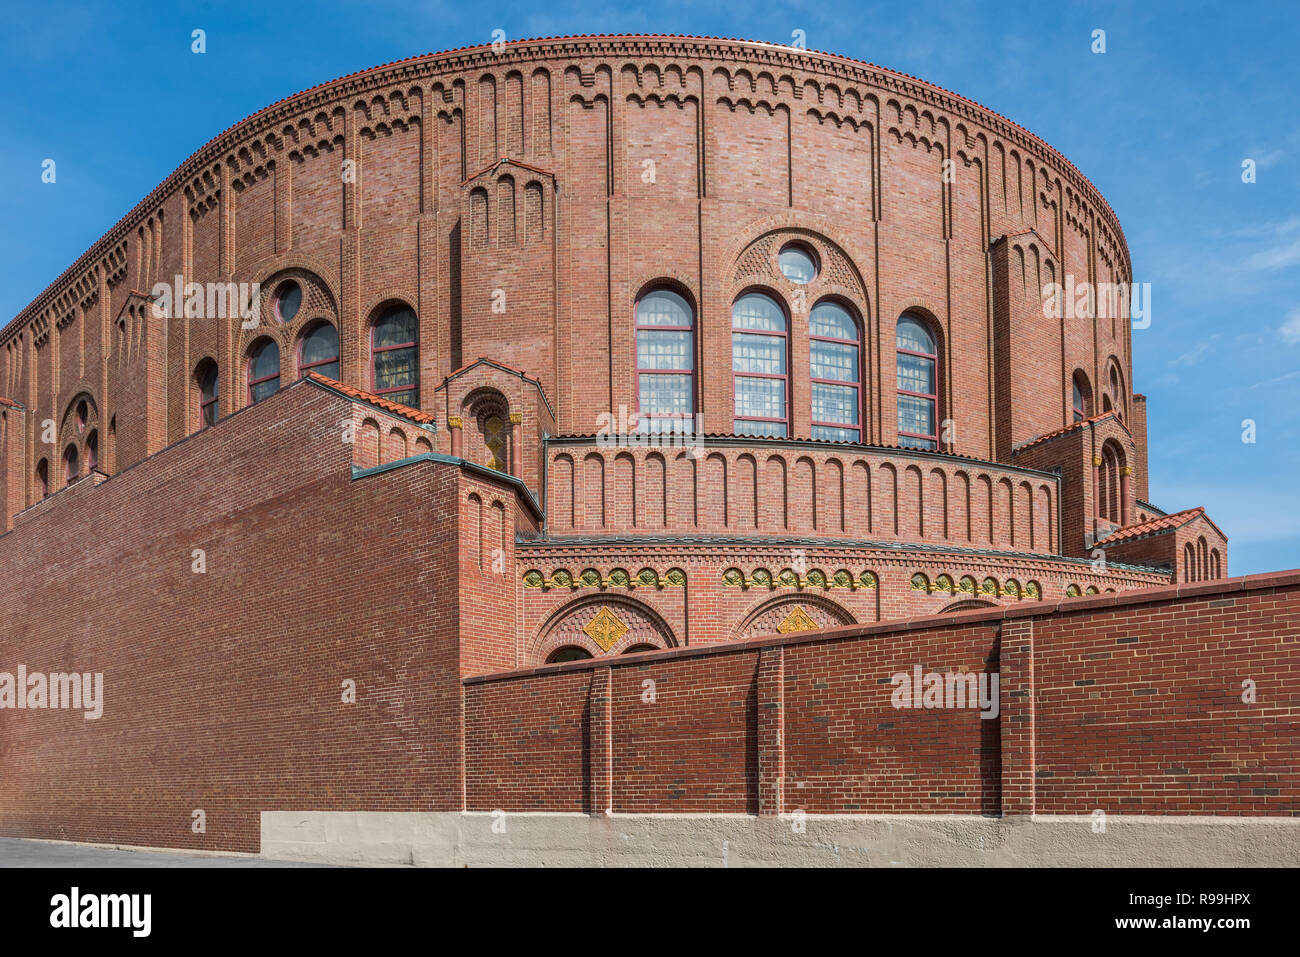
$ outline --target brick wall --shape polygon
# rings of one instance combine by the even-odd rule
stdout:
[[[638,295],[659,282],[679,288],[696,310],[696,405],[710,433],[732,432],[731,304],[744,289],[763,288],[790,312],[791,434],[806,438],[810,429],[807,308],[826,296],[848,305],[861,324],[862,439],[886,446],[896,441],[895,324],[906,309],[931,321],[941,352],[940,415],[955,426],[944,447],[976,458],[1005,460],[1009,442],[994,443],[995,422],[1021,437],[1066,423],[1064,366],[1096,370],[1114,351],[1130,381],[1127,344],[1078,328],[1070,342],[1098,342],[1098,355],[1064,355],[1060,329],[1035,314],[1037,298],[1022,270],[1014,335],[1001,324],[995,348],[987,237],[1037,231],[1044,261],[1083,276],[1098,255],[1126,277],[1128,255],[1106,202],[1061,155],[1002,118],[918,81],[843,59],[720,42],[627,37],[527,42],[421,58],[318,87],[251,116],[207,145],[117,225],[0,334],[0,394],[28,407],[26,449],[47,453],[33,429],[86,393],[115,428],[115,468],[125,468],[197,429],[195,368],[210,357],[220,369],[220,412],[225,416],[245,406],[248,349],[261,337],[278,342],[283,383],[297,378],[297,347],[307,326],[324,318],[339,327],[341,380],[371,390],[369,326],[387,304],[404,302],[419,314],[421,407],[443,416],[435,391],[441,379],[482,354],[536,377],[556,408],[554,424],[529,416],[523,435],[593,433],[600,415],[638,408],[633,311]],[[152,320],[146,295],[179,274],[186,282],[262,283],[268,320],[247,330],[238,318]],[[777,269],[777,253],[791,239],[813,247],[824,267],[814,282],[796,289]],[[303,309],[284,324],[271,317],[270,296],[290,276],[305,288]],[[1070,222],[1099,222],[1094,236],[1056,227],[1061,193],[1071,196]],[[987,157],[968,156],[949,131],[960,125],[989,144]],[[37,498],[30,478],[39,455],[25,456],[23,506]],[[955,157],[957,175],[944,177],[943,157]]]
[[[756,812],[895,813],[1185,814],[1291,816],[1300,810],[1300,773],[1292,759],[1300,723],[1300,571],[976,611],[816,633],[565,664],[465,680],[468,809]],[[890,676],[916,668],[944,673],[1000,672],[1000,715],[985,721],[973,709],[894,709]],[[1255,682],[1255,700],[1242,701],[1245,680]]]
[[[97,485],[86,479],[32,508],[0,541],[5,596],[0,605],[0,670],[103,672],[103,717],[86,721],[80,712],[0,709],[0,833],[40,838],[256,851],[260,810],[267,808],[405,810],[459,807],[458,523],[459,470],[426,461],[352,480],[351,447],[340,440],[338,424],[355,408],[344,397],[301,383]],[[193,810],[206,811],[206,834],[191,832]],[[356,682],[356,704],[342,704],[343,681]],[[194,573],[194,549],[203,549],[206,572]]]

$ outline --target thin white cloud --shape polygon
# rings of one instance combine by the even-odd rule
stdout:
[[[1284,341],[1292,345],[1300,344],[1300,307],[1294,307],[1289,313],[1279,329],[1279,333]]]

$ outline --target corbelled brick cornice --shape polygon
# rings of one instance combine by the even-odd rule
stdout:
[[[417,56],[370,68],[318,85],[269,105],[223,131],[195,152],[105,234],[0,331],[0,345],[9,340],[80,275],[106,257],[117,243],[144,220],[160,203],[209,166],[223,161],[241,146],[269,132],[278,131],[286,121],[328,105],[344,106],[356,97],[400,84],[417,84],[470,71],[556,61],[574,61],[588,75],[601,61],[682,59],[700,63],[724,63],[799,72],[841,83],[860,84],[885,94],[918,102],[973,123],[1049,165],[1076,194],[1083,194],[1116,237],[1126,263],[1129,259],[1123,232],[1113,210],[1088,179],[1058,151],[1019,125],[971,100],[917,78],[847,57],[770,43],[720,38],[656,35],[624,35],[530,39],[509,42],[497,52],[490,44]],[[797,101],[805,98],[804,84],[796,83],[792,94]]]

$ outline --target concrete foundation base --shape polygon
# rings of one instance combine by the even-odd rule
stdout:
[[[914,866],[1177,866],[1182,867],[1293,866],[1300,864],[1300,819],[1108,816],[1103,821],[1089,817],[841,816],[604,815],[523,813],[262,812],[261,821],[262,857],[336,864],[442,866]]]

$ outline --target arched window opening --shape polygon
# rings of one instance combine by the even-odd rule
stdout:
[[[418,321],[415,311],[405,305],[396,305],[388,309],[372,327],[371,347],[372,357],[372,387],[374,392],[392,401],[417,409],[419,405]]]
[[[897,324],[897,363],[898,427],[899,445],[903,447],[934,450],[938,448],[938,359],[935,339],[924,322],[913,316],[904,313]]]
[[[858,324],[848,310],[835,302],[824,301],[814,306],[809,319],[810,354],[811,436],[815,439],[835,441],[859,442],[861,438],[860,416],[861,402],[860,343]]]
[[[99,464],[98,434],[97,430],[92,430],[89,434],[86,440],[86,457],[87,475],[96,470]]]
[[[45,459],[41,459],[37,466],[36,472],[37,489],[41,500],[49,496],[49,462]]]
[[[65,477],[65,484],[70,484],[76,480],[79,476],[79,457],[77,449],[75,445],[69,445],[65,451],[64,455]]]
[[[1120,458],[1113,444],[1107,443],[1102,450],[1098,492],[1099,496],[1098,510],[1100,517],[1117,524],[1121,523],[1122,509],[1121,464]]]
[[[253,347],[249,354],[247,378],[248,386],[248,399],[250,403],[256,403],[272,395],[280,389],[280,353],[277,343],[269,339],[263,339]]]
[[[733,306],[733,358],[734,430],[737,434],[787,438],[789,433],[788,410],[788,330],[785,312],[771,297],[761,293],[749,293],[738,299]]]
[[[1091,390],[1088,384],[1086,376],[1080,370],[1073,375],[1072,392],[1072,422],[1078,422],[1091,417]]]
[[[325,320],[310,327],[302,337],[299,348],[299,374],[302,378],[310,371],[334,380],[339,379],[339,347],[338,332],[334,325]]]
[[[638,406],[638,431],[653,433],[673,432],[690,433],[694,431],[695,397],[694,370],[694,313],[686,299],[673,291],[659,288],[644,295],[637,303],[635,316]]]
[[[553,652],[547,659],[547,663],[559,663],[589,659],[593,657],[587,650],[577,646],[564,646]]]
[[[652,651],[661,650],[652,644],[642,643],[640,644],[635,644],[624,650],[623,654],[629,654]]]
[[[196,373],[199,401],[199,429],[215,424],[219,415],[219,376],[217,364],[208,358],[200,363]]]

